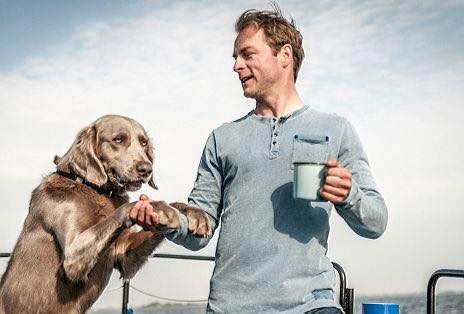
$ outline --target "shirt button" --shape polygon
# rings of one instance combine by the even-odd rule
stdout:
[[[272,141],[274,142],[271,144],[276,145],[276,141]]]

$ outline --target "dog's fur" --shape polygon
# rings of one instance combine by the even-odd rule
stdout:
[[[134,120],[124,117],[112,115],[102,117],[81,131],[71,147],[63,157],[55,157],[57,171],[44,178],[32,194],[29,211],[7,267],[0,284],[0,313],[83,313],[95,302],[109,281],[113,268],[117,268],[124,279],[132,278],[163,238],[163,234],[130,228],[131,222],[128,214],[133,205],[128,203],[127,191],[136,191],[144,182],[156,188],[152,173],[153,153],[151,144],[143,127]],[[155,213],[159,214],[161,227],[168,229],[180,228],[179,210],[189,218],[189,230],[193,233],[202,236],[210,235],[211,229],[207,216],[204,212],[178,204],[170,206],[163,202],[153,202]]]

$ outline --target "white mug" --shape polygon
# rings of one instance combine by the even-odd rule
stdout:
[[[295,162],[294,167],[293,197],[299,199],[303,199],[311,201],[326,201],[320,196],[319,191],[323,186],[325,179],[325,174],[327,170],[327,167],[325,163],[303,162]]]

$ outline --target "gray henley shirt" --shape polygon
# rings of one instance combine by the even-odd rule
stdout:
[[[343,204],[335,206],[336,210],[356,233],[366,238],[377,238],[385,231],[387,220],[387,208],[370,172],[369,164],[358,137],[350,123],[345,119],[334,114],[321,113],[305,106],[286,117],[278,118],[259,116],[252,112],[233,122],[225,124],[213,131],[208,138],[199,166],[197,178],[189,198],[190,206],[200,208],[209,214],[214,230],[221,224],[216,253],[216,262],[210,285],[210,291],[207,313],[302,313],[320,307],[340,307],[333,292],[336,281],[334,269],[326,255],[329,230],[329,218],[333,206],[328,202],[312,202],[294,199],[292,194],[293,162],[322,162],[334,157],[352,173],[353,185],[347,198]],[[197,250],[206,246],[210,238],[198,238],[188,234],[186,217],[182,217],[182,228],[167,235],[170,240],[192,250]]]

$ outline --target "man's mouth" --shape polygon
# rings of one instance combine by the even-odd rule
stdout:
[[[252,76],[254,75],[248,75],[250,76],[245,76],[240,78],[240,80],[242,84],[242,85],[246,83],[245,82],[254,77]]]

